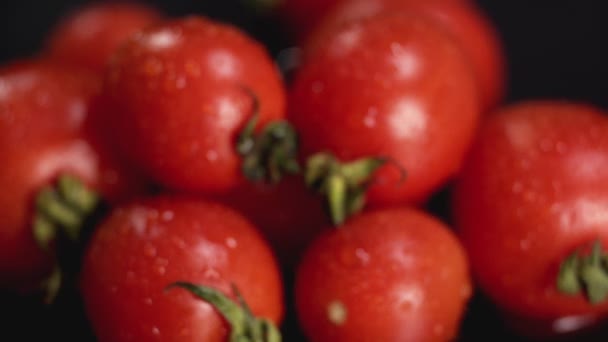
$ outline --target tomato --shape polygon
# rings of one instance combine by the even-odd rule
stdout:
[[[474,274],[483,290],[504,310],[510,313],[539,320],[550,320],[568,316],[604,314],[608,311],[608,301],[604,300],[605,293],[585,274],[591,271],[601,275],[607,272],[586,257],[599,247],[608,247],[608,233],[605,214],[608,198],[608,186],[605,181],[608,176],[608,121],[598,109],[585,105],[554,101],[523,102],[503,109],[485,121],[455,188],[453,198],[453,212],[460,234],[469,254]],[[563,262],[574,255],[579,264],[576,268]]]
[[[429,17],[443,26],[458,42],[470,59],[477,78],[483,110],[486,111],[494,108],[502,99],[504,94],[505,72],[505,63],[501,44],[496,31],[492,24],[486,17],[475,5],[465,1],[427,0],[353,0],[342,2],[327,14],[317,30],[309,40],[309,49],[314,47],[315,36],[322,35],[333,26],[342,25],[347,22],[376,15],[385,12],[396,12],[405,11]]]
[[[295,287],[296,310],[301,324],[310,341],[447,341],[456,336],[464,310],[472,291],[465,252],[455,236],[441,222],[425,213],[412,209],[399,209],[371,211],[354,217],[338,229],[326,231],[309,247],[297,272]]]
[[[257,226],[270,243],[277,254],[279,260],[285,267],[293,267],[306,247],[323,228],[330,224],[322,204],[322,200],[308,189],[300,177],[289,177],[276,184],[246,183],[222,198],[222,202],[226,203],[241,212]]]
[[[44,61],[38,60],[27,60],[14,62],[0,69],[0,146],[11,146],[16,147],[26,141],[43,140],[51,136],[55,137],[71,135],[80,131],[85,125],[89,108],[89,103],[94,96],[99,93],[101,84],[98,77],[81,70],[75,70]]]
[[[194,192],[221,193],[235,188],[244,178],[241,172],[241,159],[236,148],[236,141],[244,126],[255,114],[255,98],[259,104],[258,126],[283,117],[285,104],[284,91],[278,71],[262,46],[246,36],[235,28],[196,17],[188,17],[157,26],[130,40],[110,65],[106,81],[106,94],[112,106],[109,133],[117,143],[120,150],[140,168],[161,184],[171,189]]]
[[[291,90],[289,116],[300,135],[302,151],[307,156],[317,152],[330,152],[343,161],[366,157],[383,157],[393,161],[377,171],[368,192],[370,205],[383,205],[424,200],[457,171],[474,134],[479,115],[478,101],[475,80],[459,47],[440,29],[430,21],[402,14],[386,14],[346,24],[323,36],[318,42],[314,53],[309,55],[296,76]],[[407,179],[402,183],[400,167],[407,171]]]
[[[46,50],[46,57],[71,65],[86,68],[98,72],[103,71],[111,55],[131,36],[143,29],[161,20],[161,15],[155,10],[140,4],[114,3],[105,3],[91,5],[79,9],[62,20],[54,29],[48,38]]]
[[[270,249],[253,226],[238,213],[219,204],[175,197],[160,197],[141,200],[116,208],[95,233],[85,255],[81,286],[86,309],[99,341],[155,341],[159,339],[170,341],[227,341],[228,328],[209,303],[196,299],[186,291],[164,290],[172,283],[182,281],[203,285],[217,289],[230,297],[234,296],[231,285],[235,285],[256,315],[278,323],[283,313],[281,279],[276,262]]]
[[[100,193],[105,200],[114,203],[143,190],[142,181],[109,153],[107,149],[88,132],[89,110],[94,97],[99,91],[98,81],[91,79],[89,74],[37,62],[23,62],[3,69],[0,73],[0,154],[4,166],[0,171],[0,186],[4,190],[0,196],[0,287],[28,290],[48,272],[52,259],[41,250],[34,238],[33,225],[36,214],[36,198],[39,191],[46,186],[54,186],[58,177],[65,174],[77,177],[87,185]]]

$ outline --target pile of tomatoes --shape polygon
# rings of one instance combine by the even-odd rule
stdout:
[[[39,336],[110,342],[135,341],[221,341],[264,342],[305,340],[316,341],[449,341],[469,338],[463,331],[464,320],[485,304],[517,335],[535,339],[577,335],[600,329],[608,309],[608,138],[608,121],[601,109],[582,103],[543,99],[503,105],[506,73],[503,51],[493,25],[473,3],[463,0],[286,0],[279,4],[257,1],[253,5],[277,12],[299,45],[283,53],[280,68],[261,43],[233,25],[197,15],[172,18],[144,5],[112,3],[92,5],[75,11],[54,28],[40,54],[0,66],[0,189],[0,287],[5,308],[27,308],[10,322],[32,329]],[[439,215],[432,204],[437,199],[449,208]]]

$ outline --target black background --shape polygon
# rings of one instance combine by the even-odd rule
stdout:
[[[608,109],[608,17],[607,6],[603,0],[573,0],[567,1],[533,0],[479,0],[479,4],[495,24],[503,40],[508,61],[509,79],[507,102],[533,98],[554,98],[584,101]],[[0,62],[5,63],[9,61],[30,56],[40,49],[46,35],[61,16],[76,7],[91,2],[80,0],[0,0]],[[49,308],[42,310],[32,302],[5,295],[0,295],[0,341],[20,340],[31,341],[44,337],[51,340],[68,340],[87,341],[86,322],[77,308],[61,318],[55,309]],[[255,14],[238,0],[155,0],[146,2],[173,16],[198,13],[238,25],[266,44],[273,55],[291,44],[275,18],[268,15]],[[519,341],[504,328],[504,321],[484,299],[479,296],[473,302],[463,328],[463,341]],[[293,317],[288,320],[286,341],[299,341]],[[608,341],[608,336],[602,333],[575,339],[581,341]],[[17,333],[19,337],[6,339],[2,334]],[[65,302],[73,304],[69,297]],[[442,202],[440,197],[434,203]]]

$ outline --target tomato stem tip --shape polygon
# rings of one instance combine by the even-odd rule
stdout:
[[[570,255],[562,262],[558,276],[556,285],[558,290],[563,294],[573,296],[583,293],[591,304],[596,305],[605,301],[608,296],[608,265],[606,261],[608,259],[608,255],[604,252],[600,241],[599,240],[594,243],[589,255],[583,256],[577,251]]]

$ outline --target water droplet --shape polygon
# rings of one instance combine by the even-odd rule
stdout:
[[[526,239],[524,239],[519,242],[520,249],[523,251],[526,251],[530,249],[530,245],[531,245],[530,241]]]
[[[160,334],[160,331],[158,327],[154,326],[152,329],[152,333],[157,336],[161,335]]]
[[[156,269],[157,273],[162,276],[163,275],[165,274],[166,270],[164,266],[158,266]]]
[[[149,297],[147,297],[144,301],[145,304],[151,306],[153,304],[153,300]]]
[[[167,266],[169,264],[169,260],[164,258],[157,258],[155,261],[156,264],[160,266]]]
[[[444,326],[440,324],[436,324],[433,328],[433,332],[436,336],[440,336],[443,335],[444,331],[445,331],[445,327]]]
[[[186,246],[186,244],[184,240],[180,238],[176,237],[173,237],[172,240],[171,240],[174,245],[180,249],[184,249]]]
[[[555,147],[557,152],[560,154],[561,154],[565,153],[567,149],[567,145],[565,143],[561,142],[557,142],[556,147]]]
[[[523,184],[521,182],[517,181],[513,183],[512,188],[512,192],[515,194],[521,193],[523,189]]]
[[[220,278],[220,275],[218,271],[212,268],[208,268],[204,273],[204,277],[209,280],[216,280]]]
[[[364,125],[369,128],[372,128],[376,126],[376,118],[378,113],[378,109],[375,107],[370,107],[367,112],[364,118]]]
[[[217,160],[218,158],[218,153],[214,150],[210,150],[206,152],[205,156],[208,161],[213,162]]]
[[[330,322],[338,326],[342,325],[346,322],[348,313],[346,308],[343,303],[337,300],[335,300],[330,302],[327,306],[327,317]]]
[[[185,88],[186,84],[186,78],[184,77],[179,77],[176,79],[175,86],[177,89],[181,89]]]
[[[370,259],[370,255],[365,250],[361,248],[357,248],[355,252],[356,257],[360,260],[361,264],[365,266],[366,265],[369,263]]]
[[[237,240],[232,237],[228,237],[226,240],[226,244],[229,248],[233,249],[237,247],[238,243]]]
[[[112,286],[110,289],[111,293],[116,293],[118,292],[118,288],[116,286]]]
[[[174,212],[168,210],[163,212],[161,217],[163,221],[167,222],[172,220],[174,217]]]

